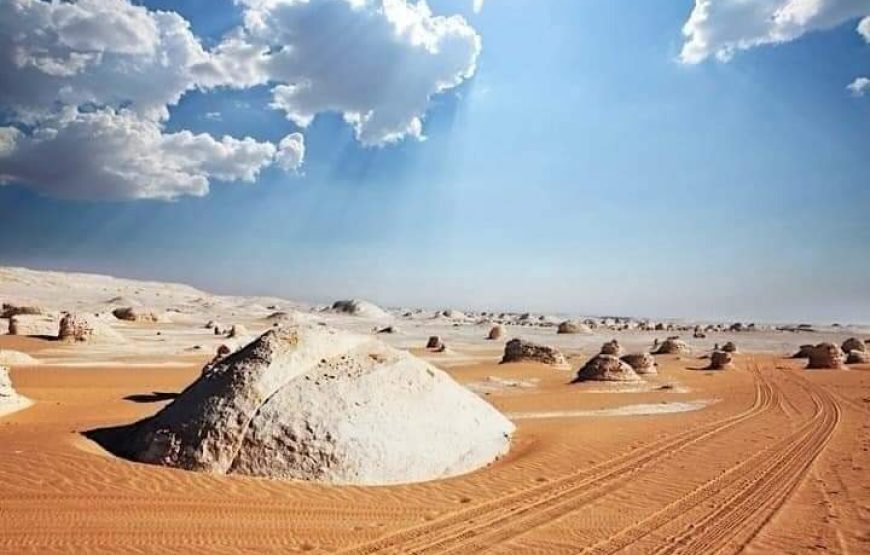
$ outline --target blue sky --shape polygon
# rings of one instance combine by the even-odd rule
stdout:
[[[677,317],[870,322],[870,99],[845,89],[857,76],[870,74],[870,46],[857,31],[858,16],[811,30],[781,44],[762,44],[738,51],[727,61],[680,62],[684,27],[693,3],[491,0],[473,14],[470,0],[430,1],[435,14],[463,14],[483,43],[473,76],[429,99],[423,122],[424,141],[411,136],[380,146],[365,146],[337,113],[320,113],[304,128],[273,109],[270,85],[188,91],[170,110],[162,131],[244,136],[272,145],[294,132],[304,133],[304,162],[292,171],[265,165],[252,183],[211,179],[208,195],[147,200],[66,199],[14,178],[0,189],[0,262],[9,265],[105,272],[124,276],[178,280],[221,292],[275,294],[303,300],[326,301],[354,295],[389,305],[422,305]],[[150,9],[174,9],[185,19],[208,50],[239,24],[241,8],[228,1],[141,2]],[[405,68],[398,68],[385,87],[402,87]]]

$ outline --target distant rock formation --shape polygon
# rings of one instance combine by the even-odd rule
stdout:
[[[870,354],[866,351],[856,350],[854,349],[848,352],[846,360],[846,364],[863,364],[870,363]]]
[[[615,338],[603,344],[599,354],[616,356],[617,358],[622,356],[626,353],[623,348]]]
[[[486,465],[508,451],[514,427],[510,421],[475,394],[460,385],[442,371],[405,352],[394,349],[370,336],[360,336],[320,326],[272,329],[239,351],[206,366],[201,376],[155,416],[126,427],[90,432],[91,437],[119,455],[143,462],[205,472],[369,485],[424,481],[464,473]]]
[[[656,362],[654,356],[648,353],[637,353],[635,354],[627,354],[621,357],[621,360],[633,368],[636,373],[640,375],[657,374]]]
[[[453,320],[458,320],[463,321],[468,319],[468,316],[464,312],[454,309],[445,309],[438,314],[445,318]]]
[[[57,336],[61,341],[72,342],[122,342],[123,340],[119,333],[106,324],[92,317],[81,314],[71,313],[66,315],[61,319]]]
[[[842,345],[842,350],[844,353],[848,353],[851,351],[865,351],[866,349],[865,343],[859,339],[854,337],[852,337],[844,341]]]
[[[389,313],[376,305],[368,301],[356,299],[342,300],[334,302],[331,308],[332,312],[345,314],[358,317],[372,319],[385,319],[390,317]]]
[[[487,339],[492,340],[497,340],[502,338],[506,334],[506,329],[504,325],[500,324],[495,324],[490,330],[488,334]]]
[[[810,353],[815,346],[811,344],[805,344],[800,346],[798,351],[791,358],[798,359],[810,358]]]
[[[49,314],[39,315],[23,315],[14,316],[9,320],[8,329],[9,335],[22,336],[33,336],[56,337],[57,335],[60,318],[58,315]]]
[[[292,322],[295,320],[294,315],[285,311],[276,311],[266,316],[265,320],[269,322]]]
[[[588,361],[583,367],[578,370],[574,382],[595,381],[636,382],[642,381],[641,377],[636,373],[632,366],[613,355],[607,354],[599,354]]]
[[[247,329],[244,325],[238,324],[233,324],[227,334],[227,338],[241,338],[247,336],[249,333]]]
[[[686,343],[678,339],[673,338],[669,338],[659,344],[657,350],[653,353],[658,355],[681,354],[688,354],[692,351]]]
[[[440,336],[429,336],[426,346],[427,349],[436,350],[442,349],[444,347],[444,343]]]
[[[731,352],[723,351],[713,351],[710,357],[710,362],[707,368],[709,370],[724,370],[733,368],[733,358]]]
[[[590,333],[590,328],[581,322],[577,321],[567,320],[558,324],[557,333],[560,334],[573,334]]]
[[[506,343],[503,357],[501,362],[506,363],[527,361],[538,362],[553,365],[565,365],[567,362],[564,356],[557,348],[549,346],[537,344],[532,342],[520,339],[512,339]]]
[[[139,322],[147,322],[151,323],[168,322],[168,317],[164,314],[138,306],[129,306],[127,307],[120,307],[113,310],[112,313],[117,319],[126,321]]]
[[[733,353],[731,354],[737,353],[737,348],[734,342],[730,341],[728,341],[722,346],[721,351],[728,353]]]
[[[843,367],[846,357],[840,347],[832,343],[824,342],[813,347],[809,352],[809,359],[807,369],[838,369]]]

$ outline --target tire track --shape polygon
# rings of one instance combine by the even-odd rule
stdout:
[[[550,522],[554,516],[570,512],[611,491],[620,487],[625,478],[637,473],[650,464],[661,461],[679,451],[711,436],[722,432],[780,405],[782,401],[780,394],[762,375],[756,366],[751,371],[755,381],[755,400],[751,407],[742,412],[676,435],[658,440],[631,452],[598,464],[586,470],[564,476],[545,485],[537,486],[457,512],[431,522],[403,530],[341,552],[347,555],[360,555],[385,552],[418,553],[448,552],[455,549],[462,553],[483,549],[497,542]]]
[[[677,534],[670,537],[653,552],[657,555],[682,554],[689,555],[739,551],[754,537],[784,503],[809,470],[810,466],[827,444],[839,423],[841,416],[840,407],[827,392],[811,386],[800,377],[800,386],[807,391],[814,403],[814,414],[796,430],[781,440],[697,488],[692,493],[669,505],[640,522],[581,552],[590,555],[602,555],[616,552],[667,526],[689,511],[705,504],[711,505],[710,511],[687,525]]]

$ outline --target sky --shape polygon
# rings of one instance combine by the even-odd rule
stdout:
[[[0,264],[185,282],[219,293],[277,295],[313,303],[358,296],[386,305],[787,322],[870,322],[870,0],[693,0],[667,2],[528,0],[294,0],[76,1],[6,0],[0,14]]]

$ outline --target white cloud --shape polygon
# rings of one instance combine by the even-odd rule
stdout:
[[[847,86],[847,90],[849,90],[852,95],[858,97],[862,97],[869,93],[870,93],[870,78],[864,77],[858,77],[851,83]]]
[[[686,39],[680,55],[682,62],[690,64],[700,63],[713,55],[722,62],[731,59],[736,52],[763,45],[789,42],[813,31],[828,29],[857,18],[870,15],[870,8],[866,0],[695,0],[695,6],[683,28]]]
[[[410,137],[422,138],[423,120],[432,96],[457,85],[474,74],[481,39],[462,17],[435,16],[424,2],[401,0],[237,0],[243,7],[243,23],[212,50],[205,50],[185,19],[173,12],[153,11],[125,0],[80,0],[74,1],[6,0],[0,14],[0,101],[9,123],[0,130],[0,181],[22,183],[50,196],[89,199],[171,198],[207,194],[210,180],[251,181],[270,163],[289,171],[302,165],[306,147],[301,133],[289,134],[276,145],[248,138],[218,137],[186,131],[165,133],[170,107],[195,88],[272,86],[272,105],[303,128],[322,112],[340,112],[364,144],[379,145]]]
[[[238,139],[226,136],[216,139],[207,134],[196,134],[186,131],[165,134],[157,122],[145,119],[130,111],[106,109],[86,113],[72,111],[45,121],[27,136],[11,127],[0,128],[0,180],[24,183],[46,195],[63,198],[98,200],[144,199],[170,199],[183,195],[202,196],[208,192],[210,179],[253,182],[261,170],[275,161],[291,169],[295,165],[271,143],[257,141],[251,138]]]
[[[272,106],[285,112],[288,119],[305,128],[321,112],[338,112],[354,127],[358,140],[367,145],[378,145],[396,141],[408,136],[422,138],[422,121],[432,96],[456,86],[473,75],[481,46],[480,38],[461,16],[435,16],[424,2],[410,3],[405,0],[238,0],[245,8],[243,29],[233,34],[217,48],[208,78],[211,83],[243,87],[275,81]]]
[[[475,13],[479,13],[482,9],[484,4],[484,0],[473,0],[473,10]]]
[[[859,23],[857,30],[867,42],[870,43],[870,15],[861,20]]]
[[[17,143],[22,134],[19,130],[13,127],[0,127],[0,157],[9,155],[11,153],[15,150]]]
[[[31,122],[52,112],[58,104],[78,106],[90,103],[115,107],[125,106],[143,117],[158,119],[168,117],[167,106],[176,103],[185,92],[195,86],[193,72],[196,65],[208,63],[208,55],[192,33],[186,20],[172,12],[153,12],[124,0],[81,0],[77,2],[47,2],[39,0],[7,0],[0,14],[0,103],[5,109],[13,111],[20,120]]]
[[[279,142],[277,152],[275,158],[276,164],[286,170],[295,170],[301,165],[305,154],[304,136],[300,133],[293,133],[286,136]]]

